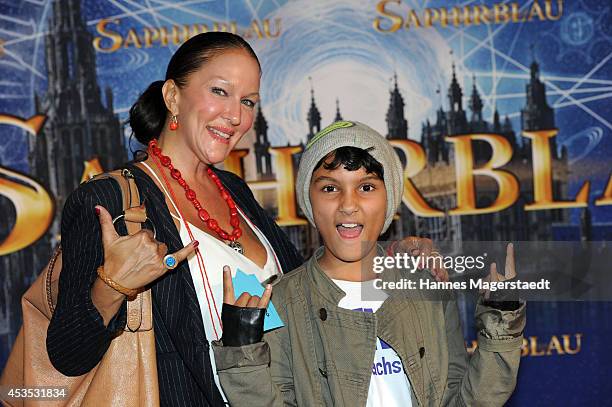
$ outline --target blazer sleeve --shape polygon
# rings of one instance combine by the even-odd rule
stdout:
[[[525,302],[517,310],[505,311],[483,305],[482,298],[479,298],[476,309],[476,323],[478,331],[478,346],[470,358],[466,351],[459,319],[459,313],[456,301],[452,299],[446,303],[445,320],[449,351],[449,365],[447,386],[443,398],[442,406],[502,406],[510,397],[515,387],[521,355],[521,348],[525,323]]]
[[[114,217],[122,212],[122,201],[120,187],[112,179],[103,179],[82,185],[69,196],[65,204],[62,214],[61,234],[62,240],[62,269],[59,281],[58,301],[48,329],[46,342],[48,355],[53,366],[65,376],[78,376],[88,372],[99,363],[116,334],[125,327],[127,306],[125,301],[115,317],[105,326],[102,318],[91,299],[91,288],[97,277],[96,269],[103,264],[104,257],[99,221],[95,211],[95,204],[103,205]]]

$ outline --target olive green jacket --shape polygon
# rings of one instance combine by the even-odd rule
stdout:
[[[345,294],[320,268],[316,260],[322,252],[321,249],[301,267],[285,276],[274,288],[273,301],[285,326],[266,333],[262,342],[240,347],[224,347],[220,341],[213,342],[216,365],[222,388],[233,407],[248,406],[365,406],[371,377],[377,337],[388,343],[400,357],[411,386],[413,406],[502,406],[512,393],[516,383],[525,317],[525,304],[515,311],[500,311],[477,303],[478,348],[470,358],[465,347],[456,302],[453,297],[433,299],[417,291],[413,298],[391,294],[375,314],[338,308],[338,303]]]

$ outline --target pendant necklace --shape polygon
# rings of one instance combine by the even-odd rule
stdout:
[[[210,214],[201,205],[197,199],[195,191],[191,189],[182,176],[179,170],[173,167],[170,157],[163,154],[157,143],[157,140],[154,139],[149,142],[149,151],[158,159],[162,166],[167,168],[170,172],[171,177],[176,180],[185,191],[186,197],[192,204],[196,210],[200,220],[206,224],[209,229],[213,231],[234,250],[240,254],[244,254],[244,249],[242,245],[238,240],[242,235],[240,224],[239,214],[234,201],[210,166],[207,169],[207,174],[215,184],[228,207],[230,216],[231,233],[222,229],[216,219],[210,217]],[[168,184],[169,189],[172,191],[172,187]],[[154,161],[157,166],[157,160]]]

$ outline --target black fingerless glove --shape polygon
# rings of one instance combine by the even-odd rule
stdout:
[[[503,311],[514,311],[520,308],[521,304],[519,300],[518,290],[510,289],[502,289],[491,292],[489,299],[482,302],[483,305]],[[506,281],[512,282],[518,279],[514,277]]]
[[[261,341],[263,336],[264,319],[266,314],[266,309],[246,307],[240,307],[224,303],[222,307],[222,321],[223,327],[222,342],[224,346],[236,347],[253,344]]]

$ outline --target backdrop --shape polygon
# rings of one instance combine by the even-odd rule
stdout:
[[[83,179],[126,162],[138,147],[125,123],[130,106],[151,81],[163,79],[169,57],[185,39],[200,32],[221,30],[239,33],[251,43],[259,56],[263,70],[261,99],[254,128],[223,165],[247,179],[261,204],[279,221],[297,247],[307,256],[320,244],[318,234],[306,224],[295,205],[294,169],[304,144],[320,129],[338,118],[366,122],[391,140],[405,166],[406,185],[402,208],[387,238],[411,235],[428,236],[441,243],[470,241],[579,242],[609,249],[612,232],[612,105],[612,11],[608,2],[597,0],[438,1],[434,0],[232,0],[23,0],[0,2],[0,332],[0,369],[4,365],[21,323],[20,296],[38,274],[59,241],[59,219],[65,198]],[[600,295],[596,301],[531,301],[518,384],[510,405],[612,405],[605,369],[612,364],[608,343],[611,331],[611,299]],[[471,300],[466,295],[461,306],[467,347],[475,347]],[[600,272],[610,272],[609,262]]]

